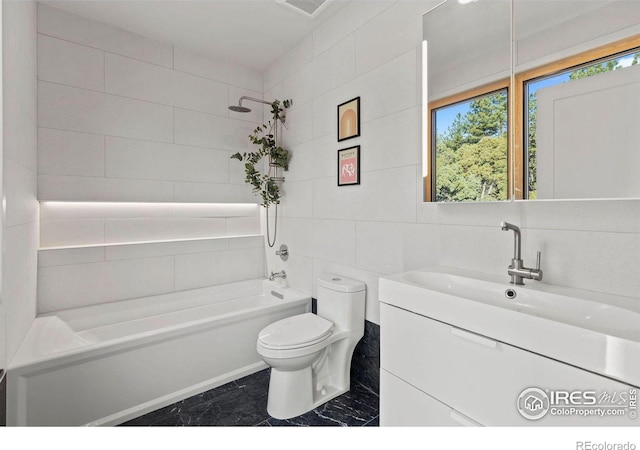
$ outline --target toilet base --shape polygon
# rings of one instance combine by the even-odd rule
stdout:
[[[303,414],[315,408],[344,393],[349,391],[349,388],[340,388],[330,385],[324,387],[319,392],[312,387],[312,371],[311,366],[297,371],[282,371],[272,368],[268,394],[267,411],[271,417],[282,420],[289,419]]]
[[[277,419],[288,419],[302,414],[314,408],[313,407],[312,368],[309,366],[302,369],[294,371],[283,371],[272,368],[270,377],[267,408],[269,415]]]

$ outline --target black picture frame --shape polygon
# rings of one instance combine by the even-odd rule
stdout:
[[[358,96],[338,105],[337,108],[337,139],[339,143],[346,140],[355,138],[360,136],[360,97]],[[353,130],[353,125],[355,125],[355,130]]]
[[[338,150],[337,155],[337,186],[347,186],[360,185],[360,145],[349,147]],[[350,169],[354,172],[350,173],[349,169]],[[351,162],[352,157],[355,161]],[[349,163],[352,167],[348,167]]]

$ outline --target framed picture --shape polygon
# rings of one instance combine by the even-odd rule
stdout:
[[[338,186],[353,185],[360,185],[360,145],[348,148],[338,150]]]
[[[338,142],[353,138],[360,136],[360,96],[339,105],[338,106]]]

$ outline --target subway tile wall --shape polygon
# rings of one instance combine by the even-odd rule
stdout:
[[[504,276],[512,254],[513,237],[501,231],[498,223],[505,220],[518,224],[523,229],[523,252],[526,264],[533,264],[536,250],[541,250],[546,283],[616,294],[640,299],[640,200],[515,202],[484,204],[422,204],[421,131],[421,65],[422,15],[440,2],[422,0],[412,1],[349,2],[339,14],[329,19],[267,70],[264,76],[265,97],[294,98],[294,105],[288,116],[292,129],[285,133],[285,143],[293,153],[282,205],[282,230],[279,241],[288,245],[291,256],[286,263],[267,251],[268,270],[287,269],[291,286],[316,296],[315,278],[327,270],[364,281],[367,286],[366,319],[379,324],[377,284],[381,275],[437,264]],[[336,105],[360,95],[361,99],[361,137],[338,143],[336,136]],[[361,186],[336,187],[337,149],[361,144]]]

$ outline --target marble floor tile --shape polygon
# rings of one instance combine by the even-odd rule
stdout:
[[[286,420],[279,420],[270,417],[266,410],[270,371],[266,369],[198,395],[189,398],[126,422],[122,426],[378,426],[379,402],[378,395],[370,389],[357,383],[350,391],[301,416]]]

